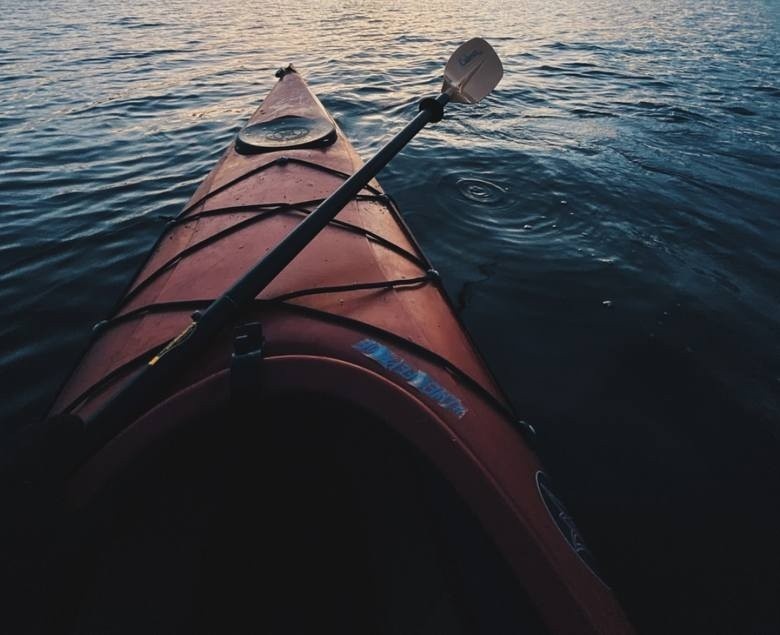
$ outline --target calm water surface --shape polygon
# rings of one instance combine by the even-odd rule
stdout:
[[[643,632],[780,633],[780,507],[780,218],[780,4],[773,0],[621,0],[497,2],[398,2],[241,2],[0,2],[0,414],[4,435],[40,415],[62,379],[169,217],[176,213],[271,86],[276,67],[294,61],[365,158],[414,114],[416,99],[437,89],[442,66],[454,46],[476,34],[491,40],[505,63],[505,77],[494,95],[475,108],[452,107],[446,120],[424,132],[381,176],[448,286],[468,326],[522,415],[538,429],[541,453],[632,619]]]

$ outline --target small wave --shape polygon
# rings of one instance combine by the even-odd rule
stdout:
[[[780,89],[772,86],[756,86],[754,87],[750,87],[750,89],[756,92],[764,93],[774,97],[780,97]]]
[[[565,69],[556,66],[546,65],[542,65],[530,70],[536,70],[540,71],[549,72],[561,73],[565,72]]]
[[[144,23],[130,24],[126,25],[126,28],[138,29],[155,28],[164,27],[169,25],[159,22],[150,22],[148,23]]]
[[[639,101],[632,104],[624,102],[623,101],[624,105],[632,105],[638,108],[645,109],[655,110],[666,109],[669,107],[667,104],[655,102],[643,101]]]
[[[549,48],[551,49],[569,51],[567,50],[578,51],[600,51],[605,50],[604,47],[599,46],[592,43],[564,43],[560,41],[545,45],[544,48]]]
[[[4,116],[0,115],[0,128],[10,127],[11,126],[20,124],[24,122],[24,118],[20,117],[12,117]]]
[[[649,79],[648,81],[644,81],[643,84],[646,86],[656,88],[672,88],[672,84],[663,80]]]
[[[710,118],[704,115],[681,107],[666,103],[640,100],[636,102],[615,101],[611,104],[627,113],[633,112],[640,115],[653,118],[662,121],[672,123],[699,122],[703,123],[712,121]]]
[[[622,53],[632,55],[647,55],[656,54],[658,50],[653,50],[643,49],[632,47],[621,48],[620,51]]]
[[[697,122],[703,122],[712,121],[709,117],[678,107],[671,107],[666,114],[659,117],[661,120],[674,123]]]
[[[118,111],[124,115],[139,112],[148,112],[153,114],[167,110],[178,110],[183,104],[196,103],[200,95],[183,93],[181,94],[165,94],[129,97],[119,97],[91,104],[84,108],[71,111],[69,115],[79,115],[88,114],[100,111]]]
[[[111,64],[118,60],[127,59],[143,59],[157,56],[168,55],[183,53],[191,53],[191,50],[179,49],[153,49],[141,51],[117,51],[109,52],[104,56],[79,59],[79,63],[102,64]]]
[[[583,118],[612,118],[620,116],[614,113],[609,112],[583,108],[575,108],[568,111],[570,112],[578,117]]]
[[[757,113],[754,111],[744,107],[740,106],[722,106],[721,109],[728,112],[739,115],[744,116],[755,116]]]
[[[431,41],[430,37],[428,37],[417,35],[401,34],[395,38],[397,42],[404,43],[426,43]]]

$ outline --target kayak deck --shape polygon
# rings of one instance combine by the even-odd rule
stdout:
[[[203,182],[181,214],[168,227],[124,295],[112,318],[101,326],[101,334],[55,402],[54,411],[73,408],[90,412],[85,393],[108,376],[117,381],[139,366],[139,354],[146,356],[185,329],[192,311],[215,299],[283,237],[363,163],[340,131],[329,147],[295,149],[245,156],[231,147]],[[446,293],[390,200],[374,181],[258,296],[259,301],[273,299],[349,318],[390,333],[396,333],[449,361],[504,404],[503,397],[448,305]],[[297,73],[285,75],[250,120],[250,124],[270,120],[282,113],[331,119]]]

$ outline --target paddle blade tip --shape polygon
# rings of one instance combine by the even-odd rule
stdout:
[[[477,103],[490,93],[500,81],[503,75],[503,66],[496,52],[488,42],[481,38],[473,38],[460,46],[451,56],[445,68],[444,75],[444,83],[442,91],[449,94],[451,101],[458,103]]]

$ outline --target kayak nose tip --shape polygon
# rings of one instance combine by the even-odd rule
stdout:
[[[275,73],[275,77],[281,79],[288,74],[293,73],[297,73],[297,71],[294,67],[292,63],[290,63],[285,67],[280,67]]]

